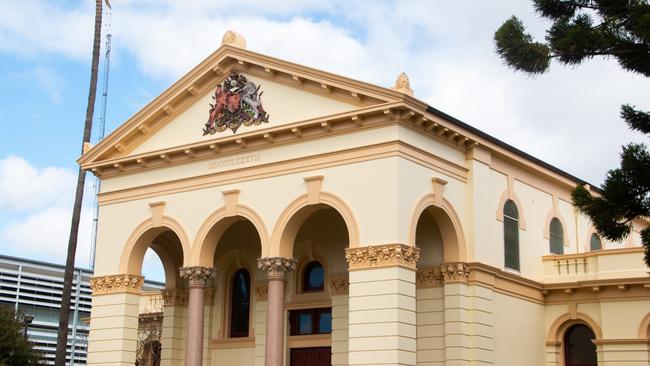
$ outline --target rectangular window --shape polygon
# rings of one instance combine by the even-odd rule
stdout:
[[[320,308],[318,309],[307,309],[293,310],[289,312],[290,332],[290,336],[299,335],[324,334],[331,334],[332,325],[331,308]]]

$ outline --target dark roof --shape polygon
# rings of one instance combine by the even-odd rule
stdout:
[[[427,111],[448,121],[455,125],[479,136],[507,150],[528,160],[549,170],[566,178],[574,181],[579,185],[588,184],[595,192],[602,193],[601,189],[597,186],[581,179],[550,164],[510,145],[474,127],[427,104]]]

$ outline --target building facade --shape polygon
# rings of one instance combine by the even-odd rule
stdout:
[[[22,258],[0,255],[0,306],[9,306],[24,315],[32,316],[32,322],[26,325],[26,334],[33,343],[35,348],[43,354],[43,362],[47,365],[54,365],[60,308],[63,286],[64,266],[56,264]],[[87,350],[89,327],[89,322],[91,315],[91,293],[90,282],[93,272],[83,268],[75,268],[73,280],[68,341],[66,355],[66,365],[87,365]],[[139,317],[143,319],[140,334],[147,334],[148,338],[142,336],[139,343],[145,344],[155,339],[155,335],[160,333],[158,324],[158,333],[154,328],[156,319],[160,320],[162,311],[161,283],[147,281],[143,288],[139,313]]]
[[[133,365],[136,360],[142,260],[148,247],[158,254],[166,271],[160,352],[162,365],[565,365],[647,365],[649,361],[650,280],[642,259],[639,230],[645,222],[635,222],[633,232],[623,244],[600,240],[588,220],[573,209],[569,192],[582,181],[415,99],[406,75],[399,75],[393,88],[383,88],[247,51],[243,37],[228,31],[220,48],[100,143],[88,148],[78,163],[102,179],[95,277],[91,280],[93,309],[89,339],[89,364]]]
[[[0,305],[10,306],[25,315],[33,316],[33,320],[27,327],[28,338],[34,343],[34,348],[42,352],[45,364],[50,365],[54,364],[59,323],[59,315],[63,284],[64,266],[20,258],[5,256],[0,256]],[[90,317],[91,303],[91,291],[89,282],[93,273],[85,269],[75,268],[73,280],[71,303],[71,311],[69,328],[70,334],[68,340],[66,355],[66,363],[72,365],[85,365],[87,360],[87,347],[89,327],[87,321]]]

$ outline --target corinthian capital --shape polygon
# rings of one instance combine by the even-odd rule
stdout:
[[[216,268],[197,266],[192,267],[184,267],[179,269],[181,278],[187,278],[190,286],[199,286],[204,287],[208,281],[216,276]]]
[[[267,257],[263,258],[258,258],[258,267],[259,269],[270,273],[285,274],[292,271],[296,269],[296,262],[293,258],[279,257]]]

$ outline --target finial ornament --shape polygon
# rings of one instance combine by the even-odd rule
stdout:
[[[229,30],[223,34],[221,45],[228,45],[244,49],[246,49],[246,42],[245,38],[241,35],[231,30]]]
[[[412,96],[414,95],[413,91],[410,87],[410,82],[408,76],[403,71],[397,78],[395,82],[395,84],[393,88],[395,90],[403,93]]]

